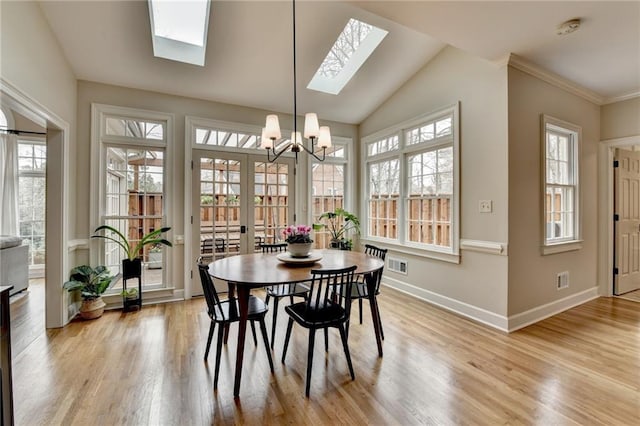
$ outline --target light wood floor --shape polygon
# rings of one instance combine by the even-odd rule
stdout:
[[[365,324],[353,323],[349,340],[357,380],[351,382],[337,332],[331,335],[329,355],[325,355],[320,335],[317,340],[310,399],[304,398],[307,334],[299,327],[294,328],[286,365],[280,363],[286,316],[281,310],[274,356],[276,371],[271,376],[263,348],[247,343],[240,400],[232,398],[235,333],[223,350],[221,375],[218,392],[212,390],[214,357],[207,366],[202,360],[209,323],[203,299],[146,307],[136,313],[107,312],[101,319],[90,322],[75,322],[60,330],[43,331],[34,339],[22,339],[21,330],[32,330],[25,326],[14,328],[14,342],[22,342],[14,351],[15,425],[123,425],[290,424],[380,424],[492,425],[505,424],[572,425],[576,424],[637,425],[640,418],[640,307],[636,302],[603,297],[507,336],[384,287],[380,300],[386,336],[384,358],[378,358],[369,311],[365,310]],[[31,305],[24,303],[11,310],[18,311]]]
[[[617,297],[628,300],[637,301],[635,302],[640,302],[640,289],[638,290],[632,291],[621,295],[619,296],[615,296]]]

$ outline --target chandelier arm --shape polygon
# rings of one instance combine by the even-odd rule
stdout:
[[[283,148],[278,151],[276,151],[275,146],[269,149],[267,149],[268,160],[269,162],[273,162],[277,160],[282,154],[288,150],[288,149],[292,144],[293,143],[289,142]],[[271,153],[273,153],[275,157],[271,158],[271,157]]]
[[[321,159],[311,148],[311,150],[303,144],[298,145],[306,152],[311,155],[319,161],[321,162],[325,160],[326,152],[326,148],[322,148],[322,155]]]

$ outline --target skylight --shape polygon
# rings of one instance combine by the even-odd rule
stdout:
[[[206,0],[149,0],[149,8],[154,52],[154,56],[197,65],[204,66],[210,2]]]
[[[310,82],[307,88],[332,94],[338,94],[377,47],[388,33],[387,31],[361,21],[351,18],[342,31]]]

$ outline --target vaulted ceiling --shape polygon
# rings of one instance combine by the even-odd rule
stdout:
[[[297,7],[298,112],[317,111],[321,119],[358,124],[448,44],[491,61],[498,61],[513,52],[543,68],[581,85],[609,100],[640,93],[640,2],[522,2],[413,2],[391,1],[350,2],[298,0]],[[293,107],[291,1],[212,1],[205,67],[200,67],[153,57],[147,1],[96,1],[76,2],[43,1],[40,5],[77,78],[86,80],[290,113]],[[386,30],[390,33],[338,96],[307,90],[306,86],[349,18],[356,18]],[[579,31],[565,36],[555,35],[556,28],[562,21],[580,17],[584,22]]]

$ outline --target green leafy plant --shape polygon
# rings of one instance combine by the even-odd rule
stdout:
[[[360,222],[357,216],[341,208],[337,208],[332,212],[325,212],[318,217],[318,220],[324,222],[313,224],[313,229],[319,231],[326,229],[331,236],[331,242],[338,243],[350,249],[352,245],[352,240],[347,238],[348,232],[353,232],[359,236],[360,234]]]
[[[64,283],[63,287],[69,291],[80,290],[83,300],[92,300],[101,296],[111,285],[115,281],[114,278],[105,266],[97,266],[95,269],[87,265],[83,265],[72,268],[70,275],[70,280]]]
[[[97,227],[92,238],[102,238],[116,243],[124,250],[125,254],[129,260],[133,260],[139,257],[139,254],[145,245],[152,245],[156,247],[160,245],[165,245],[172,248],[172,243],[166,239],[162,238],[161,234],[168,232],[171,228],[169,227],[165,227],[150,232],[143,236],[138,243],[134,245],[118,230],[108,225],[104,225]],[[105,234],[98,234],[98,232],[105,230]]]
[[[123,296],[128,299],[136,299],[138,296],[138,289],[134,287],[135,288],[129,288],[125,290],[121,291],[120,295]]]

